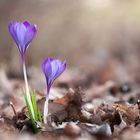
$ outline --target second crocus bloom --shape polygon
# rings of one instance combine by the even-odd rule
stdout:
[[[66,62],[63,62],[62,64],[61,60],[57,59],[49,58],[47,58],[42,65],[42,69],[45,75],[46,79],[47,87],[46,100],[44,106],[44,115],[43,117],[44,123],[47,123],[48,107],[48,102],[50,91],[50,89],[52,85],[55,80],[56,79],[63,73],[66,68]]]

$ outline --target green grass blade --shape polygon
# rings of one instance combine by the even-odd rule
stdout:
[[[33,91],[31,95],[32,103],[35,116],[35,119],[38,120],[37,109],[37,104],[36,97],[36,93]]]
[[[35,115],[36,122],[37,121],[42,122],[42,116],[40,111],[37,107],[37,103],[36,94],[34,90],[31,95],[33,107]]]
[[[42,123],[43,121],[41,113],[39,109],[38,110],[38,121]]]
[[[28,101],[25,90],[24,89],[23,93],[26,104],[28,111],[29,117],[31,120],[34,133],[37,133],[38,131],[35,121],[32,115],[32,114]]]

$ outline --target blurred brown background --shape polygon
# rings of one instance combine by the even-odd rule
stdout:
[[[32,42],[30,47],[27,52],[27,63],[30,65],[35,65],[40,66],[42,62],[45,57],[56,57],[67,60],[69,66],[83,67],[86,69],[87,66],[91,67],[103,65],[105,64],[113,58],[117,58],[124,62],[130,63],[132,65],[138,65],[140,58],[139,52],[140,52],[140,0],[0,0],[0,66],[3,67],[4,65],[14,69],[18,68],[20,63],[20,58],[18,50],[10,36],[7,27],[10,21],[23,21],[27,20],[38,25],[38,31],[37,36]]]

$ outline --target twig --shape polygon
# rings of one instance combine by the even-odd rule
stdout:
[[[18,118],[18,114],[15,109],[15,107],[11,101],[10,102],[10,106],[11,106],[15,116],[16,116],[17,120]]]

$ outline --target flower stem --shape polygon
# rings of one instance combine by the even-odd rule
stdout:
[[[25,86],[27,98],[31,111],[33,118],[34,120],[35,118],[34,112],[31,99],[28,83],[27,78],[26,67],[24,62],[23,64],[23,72],[24,74]]]
[[[46,98],[46,100],[44,104],[44,111],[43,120],[46,125],[47,121],[48,111],[48,98]]]

